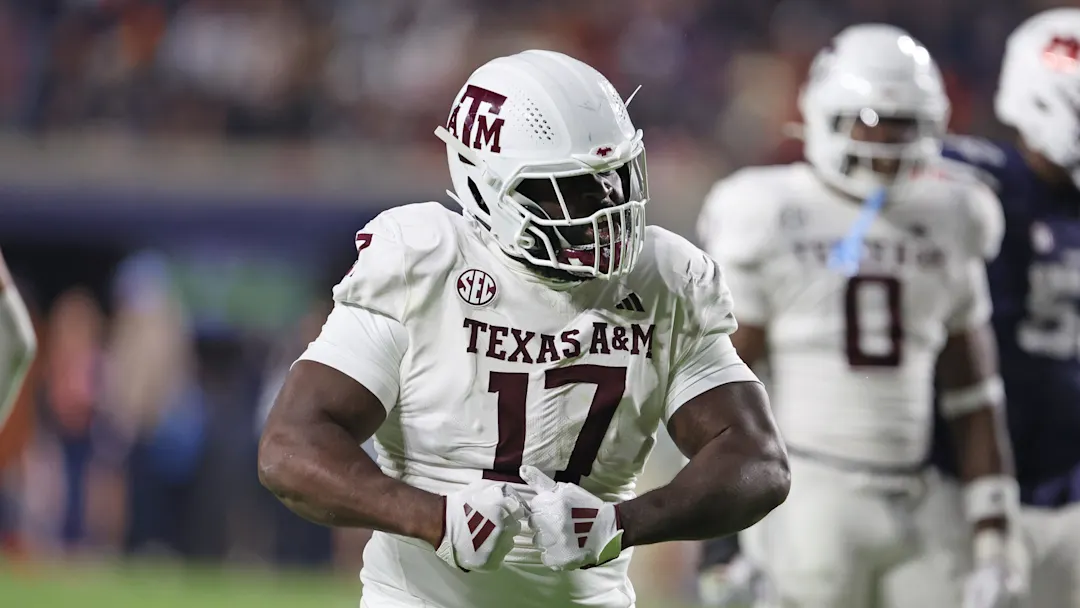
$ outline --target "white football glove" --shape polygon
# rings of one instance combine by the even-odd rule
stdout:
[[[541,550],[542,564],[553,570],[572,570],[600,565],[616,558],[621,552],[622,531],[615,504],[605,502],[576,485],[554,481],[533,466],[521,466],[520,476],[537,494],[527,505],[526,510],[529,525],[534,531],[534,545]]]
[[[438,556],[452,566],[468,571],[487,571],[496,570],[514,546],[514,538],[521,530],[521,520],[524,516],[524,504],[516,492],[504,482],[479,481],[445,497],[446,503],[443,540],[435,552]]]
[[[963,608],[1015,608],[1021,605],[1027,591],[1027,561],[1023,549],[1018,542],[1012,542],[1002,533],[996,530],[985,530],[976,534],[973,544],[974,554],[974,568],[968,576],[964,586]]]

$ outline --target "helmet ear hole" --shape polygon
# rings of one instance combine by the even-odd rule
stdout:
[[[467,184],[471,195],[479,208],[485,213],[490,214],[490,210],[486,203],[483,199],[473,179],[469,178]],[[476,165],[462,155],[458,154],[459,161],[470,166],[474,166]]]
[[[469,178],[467,183],[471,194],[477,205],[484,213],[490,214],[490,210],[486,203],[482,197],[478,188],[473,180]]]

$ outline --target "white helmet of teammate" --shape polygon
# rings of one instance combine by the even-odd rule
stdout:
[[[539,267],[552,268],[581,278],[608,278],[629,273],[637,259],[645,239],[644,207],[648,192],[642,131],[634,128],[621,96],[601,73],[584,63],[557,52],[532,50],[490,61],[475,71],[456,97],[446,126],[436,129],[436,135],[445,142],[454,191],[448,193],[491,234],[506,254]],[[594,199],[586,214],[569,198],[582,179],[593,187],[603,183],[601,192],[582,195]],[[547,201],[532,200],[518,191],[542,192]]]
[[[1002,122],[1017,129],[1026,145],[1070,173],[1074,182],[1080,187],[1080,8],[1060,8],[1039,13],[1021,24],[1008,38],[995,103],[996,114]]]
[[[804,119],[805,156],[824,180],[853,196],[866,197],[879,189],[897,186],[922,164],[940,154],[950,113],[950,105],[939,70],[926,48],[901,29],[889,25],[864,24],[850,27],[838,34],[829,46],[818,53],[811,67],[809,77],[800,94],[799,105]],[[872,129],[887,124],[902,127],[884,142],[854,137],[856,129]],[[889,171],[875,170],[875,161],[892,165]]]

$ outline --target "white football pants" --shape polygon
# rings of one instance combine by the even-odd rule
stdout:
[[[792,484],[788,500],[760,522],[739,536],[744,556],[761,569],[767,581],[767,596],[758,601],[758,608],[873,608],[885,605],[887,579],[895,569],[919,555],[924,543],[916,522],[916,515],[928,482],[923,474],[884,475],[840,469],[808,458],[791,455],[790,462]],[[918,608],[957,607],[959,594],[955,584],[931,584],[928,593],[942,596],[929,598]],[[934,574],[944,580],[954,573],[950,570],[940,570]]]
[[[585,608],[635,608],[636,596],[627,574],[633,550],[629,548],[613,561],[595,568],[565,572],[555,572],[540,564],[505,563],[497,571],[467,573],[451,566],[437,557],[431,547],[420,542],[375,531],[365,549],[361,579],[364,585],[360,608]]]

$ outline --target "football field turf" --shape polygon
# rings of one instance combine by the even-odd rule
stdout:
[[[0,561],[0,605],[8,608],[358,608],[360,593],[360,581],[312,574],[252,572],[191,567],[155,566],[126,566],[122,567],[80,566],[51,567],[39,565],[11,564]],[[649,601],[638,601],[639,608],[693,608],[665,600]]]

